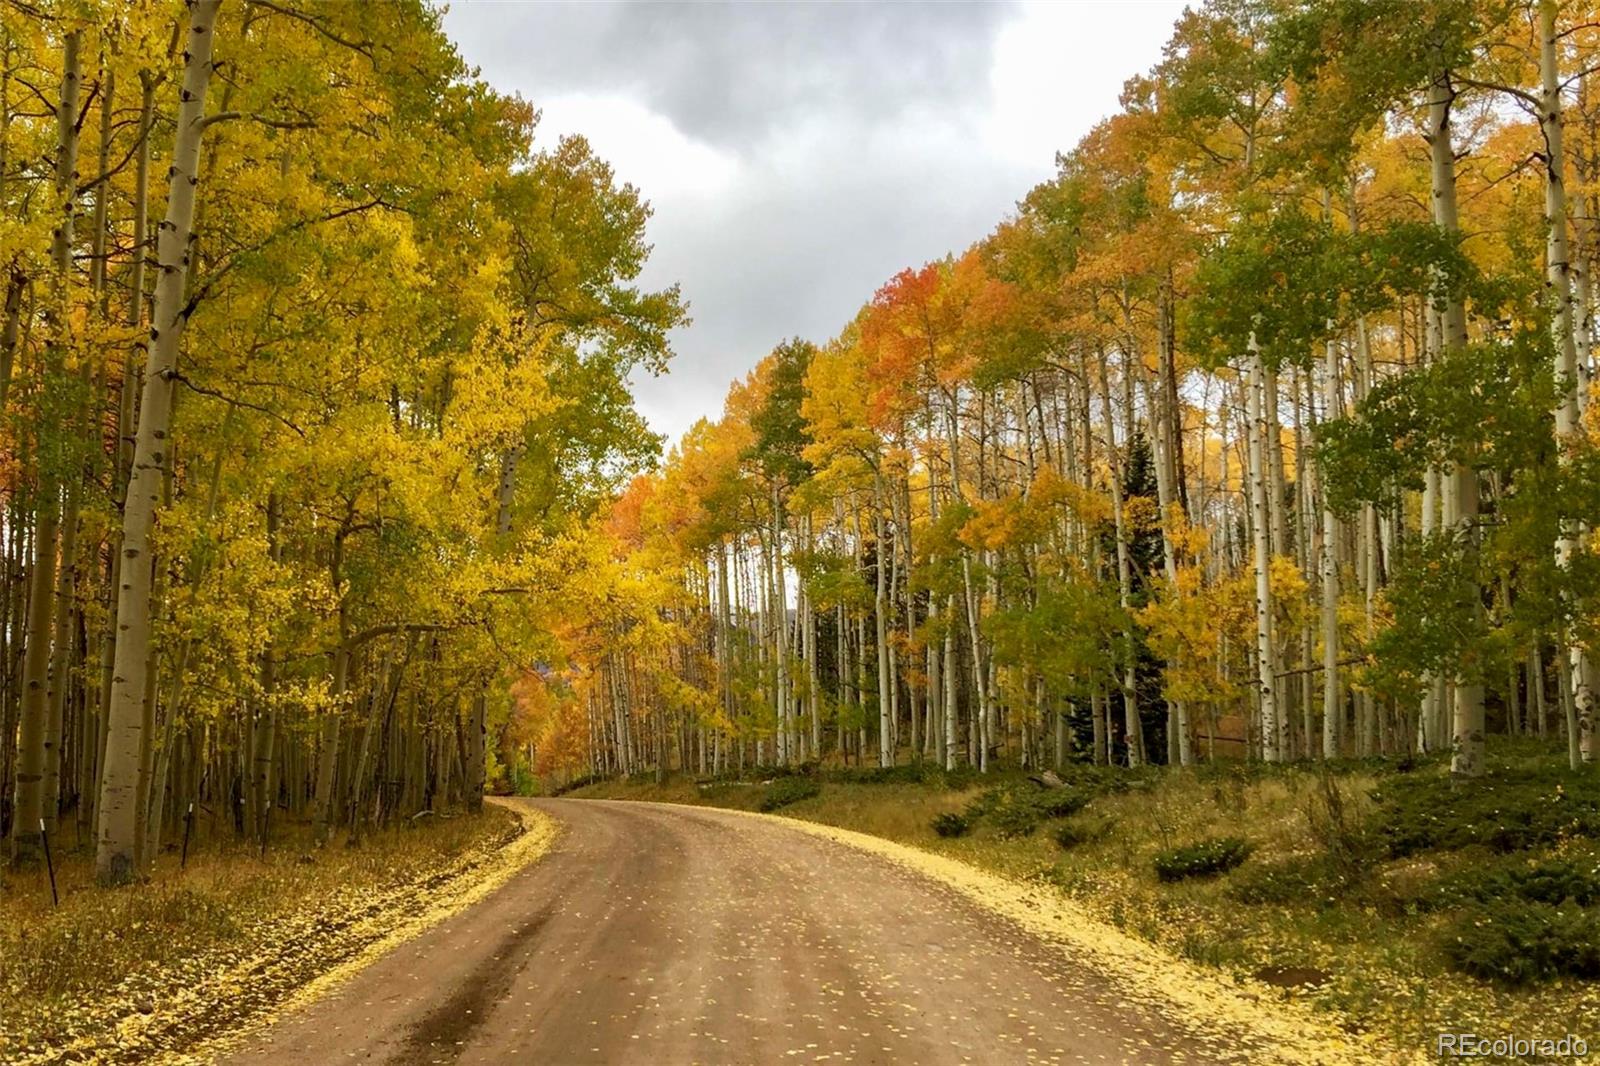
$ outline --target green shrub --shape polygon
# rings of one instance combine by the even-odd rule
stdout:
[[[930,762],[913,762],[889,767],[846,767],[826,771],[826,780],[842,783],[861,784],[919,784],[935,780],[943,771]]]
[[[1203,841],[1158,853],[1154,861],[1154,867],[1159,879],[1164,882],[1173,882],[1185,879],[1220,874],[1240,865],[1249,855],[1251,848],[1246,841],[1234,836]]]
[[[1504,884],[1494,886],[1501,895],[1517,897],[1528,901],[1555,904],[1570,902],[1585,907],[1600,903],[1600,862],[1556,859],[1525,868],[1508,870],[1493,880]]]
[[[938,836],[949,838],[964,836],[971,828],[971,822],[964,814],[957,812],[944,812],[934,817],[931,822],[931,826]]]
[[[1062,818],[1075,814],[1086,806],[1089,801],[1088,796],[1074,789],[1054,789],[1042,793],[1032,802],[1045,818]]]
[[[818,795],[822,792],[820,784],[810,778],[798,776],[780,777],[769,785],[759,804],[759,809],[764,812],[769,812]]]
[[[964,811],[969,822],[988,821],[1004,837],[1029,836],[1042,821],[1069,816],[1081,810],[1089,801],[1091,793],[1075,788],[1041,789],[1029,782],[992,788],[970,801]]]
[[[1236,901],[1247,904],[1296,904],[1314,901],[1327,903],[1329,895],[1339,887],[1325,861],[1300,856],[1276,861],[1253,864],[1235,876],[1228,887],[1227,894]]]
[[[1009,838],[1031,835],[1043,817],[1042,812],[1035,805],[1025,802],[1008,802],[1000,806],[990,814],[989,818],[1001,836]]]
[[[1539,767],[1498,770],[1476,781],[1459,782],[1442,775],[1415,774],[1391,779],[1374,796],[1377,802],[1374,831],[1388,855],[1399,858],[1427,850],[1454,850],[1478,844],[1505,853],[1549,845],[1565,837],[1600,837],[1600,786],[1563,768]]]
[[[1437,906],[1445,907],[1473,902],[1490,903],[1502,900],[1518,900],[1551,904],[1573,903],[1583,908],[1600,903],[1600,862],[1592,858],[1581,860],[1568,858],[1547,860],[1536,864],[1469,870],[1450,878],[1438,887],[1433,902]]]
[[[1505,900],[1473,907],[1456,918],[1444,931],[1441,948],[1451,968],[1475,977],[1517,986],[1561,976],[1600,978],[1600,913],[1575,906]]]
[[[942,781],[945,788],[952,791],[961,791],[971,787],[976,784],[980,775],[976,770],[968,766],[959,766],[952,770],[942,772]]]
[[[1084,822],[1067,822],[1058,827],[1053,835],[1055,842],[1066,851],[1103,838],[1109,830],[1111,824],[1103,819]]]

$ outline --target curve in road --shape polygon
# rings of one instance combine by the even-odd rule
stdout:
[[[324,998],[270,1026],[229,1060],[243,1064],[367,1062],[405,1066],[436,1063],[639,1064],[827,1062],[936,1064],[1200,1062],[1235,1059],[1239,1051],[1189,1031],[1172,1018],[1118,994],[1115,982],[956,893],[901,866],[769,819],[703,808],[585,800],[527,800],[566,826],[550,853],[485,900],[390,953]]]

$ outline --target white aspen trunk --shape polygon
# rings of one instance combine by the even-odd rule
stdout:
[[[151,766],[140,792],[145,830],[139,839],[137,854],[140,870],[147,877],[159,852],[164,822],[179,714],[184,704],[188,666],[194,647],[192,638],[181,643],[171,675],[161,744],[151,753],[149,744],[142,763]],[[227,451],[225,446],[218,449],[211,468],[204,521],[208,524],[214,520],[220,492],[222,467]],[[159,690],[156,675],[152,670],[146,701],[147,740],[153,735],[156,721],[156,695]],[[190,583],[198,588],[206,568],[203,561],[196,561],[189,576]],[[173,481],[172,469],[169,463],[163,495],[163,507],[170,505]],[[231,407],[221,429],[221,439],[226,442],[233,417]],[[153,614],[159,616],[161,611],[158,596]],[[178,782],[172,781],[172,790],[176,790]]]
[[[867,689],[867,640],[866,617],[864,613],[856,619],[856,640],[857,694],[864,707],[864,696]],[[858,765],[864,765],[868,743],[868,732],[864,712],[857,729],[856,748]]]
[[[885,525],[880,501],[874,508],[875,556],[876,583],[874,605],[879,715],[879,765],[884,768],[895,764],[891,719],[890,666],[887,613],[887,576],[888,562],[885,556]]]
[[[763,704],[771,708],[776,702],[772,689],[775,679],[772,661],[772,604],[770,552],[765,542],[771,530],[764,530],[760,535],[755,566],[758,573],[750,578],[755,587],[753,598],[758,620],[756,658],[762,669],[760,673]],[[755,744],[758,764],[763,763],[766,737],[758,733]],[[776,731],[773,739],[776,746]]]
[[[1376,630],[1376,600],[1378,585],[1380,542],[1376,507],[1364,503],[1361,514],[1360,544],[1361,582],[1363,606],[1364,634],[1369,641]],[[1368,754],[1381,750],[1382,731],[1380,727],[1380,711],[1377,699],[1370,693],[1363,692],[1361,696],[1363,708],[1362,719],[1364,724],[1363,749]]]
[[[1575,330],[1576,378],[1575,384],[1580,418],[1587,408],[1589,391],[1593,376],[1594,321],[1593,264],[1588,257],[1596,239],[1595,222],[1580,198],[1575,198],[1572,227],[1577,249],[1570,272],[1573,278],[1576,326]]]
[[[212,74],[213,32],[221,0],[191,0],[184,73],[169,182],[167,212],[158,236],[156,298],[134,453],[123,519],[121,584],[118,590],[118,637],[115,649],[105,768],[101,789],[101,825],[96,857],[97,877],[104,883],[121,883],[136,875],[136,842],[140,834],[137,790],[139,751],[146,741],[143,703],[149,666],[153,572],[149,540],[169,461],[173,374],[185,322],[184,299],[205,116],[205,98]]]
[[[1428,676],[1421,712],[1421,730],[1426,751],[1437,751],[1443,748],[1448,730],[1443,720],[1445,715],[1445,678],[1441,675]],[[1441,470],[1436,466],[1430,465],[1425,473],[1421,504],[1420,530],[1425,539],[1437,536],[1441,493]],[[1442,345],[1442,326],[1440,315],[1431,307],[1425,305],[1425,360],[1430,363],[1437,359]]]
[[[1287,517],[1286,488],[1281,422],[1279,415],[1280,389],[1276,370],[1263,365],[1263,386],[1266,453],[1270,480],[1268,504],[1271,523],[1272,554],[1276,556],[1290,554],[1291,546]]]
[[[778,761],[784,766],[793,763],[792,747],[794,738],[792,718],[793,708],[789,693],[789,665],[790,651],[788,639],[787,606],[783,556],[783,505],[775,478],[771,487],[772,520],[770,561],[771,569],[772,638],[775,670],[775,703],[777,714]]]
[[[1119,604],[1125,612],[1131,611],[1131,564],[1121,481],[1122,469],[1115,440],[1115,430],[1106,356],[1103,347],[1097,354],[1103,411],[1103,425],[1106,444],[1116,543]],[[1128,763],[1130,767],[1138,767],[1144,763],[1144,748],[1136,685],[1136,634],[1130,622],[1125,634],[1128,646],[1126,659],[1123,665],[1122,688]]]
[[[1363,596],[1364,624],[1364,639],[1370,640],[1375,630],[1375,615],[1380,545],[1376,508],[1370,503],[1364,503],[1361,508],[1358,541],[1359,578]],[[1356,364],[1355,387],[1357,400],[1364,400],[1371,383],[1371,350],[1365,320],[1358,317],[1355,327]],[[1359,749],[1364,756],[1377,750],[1378,728],[1378,703],[1371,693],[1361,692],[1358,696],[1360,732]],[[1353,194],[1349,213],[1353,228],[1359,227]]]
[[[979,601],[972,575],[970,552],[964,545],[960,551],[966,621],[972,656],[972,671],[976,705],[973,709],[973,733],[981,737],[989,717],[989,699],[979,621]],[[946,423],[951,499],[958,503],[965,501],[960,486],[959,410],[961,389],[957,386],[952,389]],[[983,772],[987,770],[987,744],[979,742],[973,763]]]
[[[902,583],[898,528],[902,525],[896,504],[896,495],[886,479],[879,479],[886,500],[887,512],[880,505],[880,521],[883,527],[882,534],[888,541],[887,548],[891,561],[886,592],[886,609],[885,638],[888,648],[890,711],[888,720],[890,728],[889,749],[892,763],[896,759],[901,737],[901,670],[899,650],[889,637],[896,629],[894,614],[900,602],[896,593]],[[910,748],[911,757],[915,762],[916,716],[914,711],[910,714],[912,741]],[[891,536],[886,528],[891,521],[897,531]]]
[[[946,770],[954,770],[959,760],[960,740],[958,725],[958,670],[955,627],[959,609],[955,595],[951,594],[948,599],[947,612],[949,620],[946,626],[943,651],[943,678],[946,763]]]
[[[1233,537],[1234,533],[1231,498],[1230,466],[1231,450],[1229,438],[1229,419],[1225,414],[1219,420],[1218,426],[1219,446],[1219,468],[1218,493],[1220,508],[1219,524],[1221,528],[1221,549],[1220,557],[1211,575],[1214,580],[1220,577],[1222,571],[1233,567],[1234,552]],[[1226,390],[1224,386],[1222,403],[1226,406]]]
[[[805,598],[805,653],[808,685],[807,700],[811,739],[810,758],[821,760],[822,752],[820,681],[818,657],[817,622],[815,607],[811,595],[807,594]],[[804,519],[805,546],[808,552],[815,549],[812,517],[808,514]]]
[[[1343,716],[1338,671],[1339,649],[1338,617],[1339,583],[1337,555],[1338,522],[1324,491],[1320,553],[1323,690],[1322,752],[1325,759],[1337,758],[1340,750],[1340,735]],[[1324,382],[1324,420],[1330,421],[1338,416],[1340,403],[1339,384],[1339,364],[1336,342],[1330,338],[1325,347]]]
[[[348,828],[346,847],[358,846],[363,828],[363,819],[368,780],[371,775],[374,737],[382,727],[381,719],[386,687],[385,675],[392,675],[395,668],[391,658],[386,655],[383,664],[377,669],[375,682],[364,701],[366,705],[366,719],[360,730],[360,741],[355,747],[355,758],[346,788],[346,817]]]
[[[1307,425],[1315,419],[1308,412],[1313,405],[1310,396],[1312,386],[1299,367],[1292,367],[1290,386],[1296,478],[1294,497],[1296,519],[1294,542],[1297,563],[1309,589],[1318,577],[1317,558],[1312,539],[1317,520],[1309,458],[1309,432],[1316,431]],[[1308,612],[1299,634],[1299,679],[1298,706],[1301,722],[1300,742],[1295,755],[1313,758],[1318,750],[1314,668],[1313,659],[1317,638],[1316,628]]]
[[[954,770],[959,760],[959,740],[957,716],[956,667],[954,660],[954,628],[956,621],[955,595],[948,596],[945,612],[946,619],[942,649],[936,641],[929,641],[930,673],[930,699],[938,699],[942,727],[939,732],[938,747],[939,761],[948,772]],[[930,520],[937,521],[939,513],[939,498],[935,484],[934,465],[930,458],[928,473]],[[930,592],[930,621],[939,614],[936,597]],[[930,433],[929,449],[931,454],[932,442]]]
[[[503,539],[510,533],[512,521],[512,506],[514,501],[517,469],[525,450],[525,444],[519,442],[504,452],[501,458],[501,471],[497,488],[496,534]]]
[[[723,728],[731,728],[734,721],[734,711],[732,681],[732,657],[730,643],[732,629],[728,567],[728,549],[725,541],[719,540],[716,547],[718,617],[716,632],[716,649],[722,707],[726,721]]]
[[[1579,426],[1579,365],[1573,307],[1570,251],[1567,230],[1567,196],[1564,179],[1565,162],[1555,0],[1540,0],[1539,15],[1541,46],[1541,98],[1540,119],[1546,145],[1547,288],[1554,311],[1555,381],[1556,387],[1555,432],[1558,463],[1570,465],[1573,436]],[[1593,760],[1594,675],[1587,649],[1569,632],[1564,635],[1570,667],[1579,763]],[[1556,563],[1562,571],[1569,571],[1571,558],[1581,548],[1586,531],[1574,520],[1563,520],[1555,548]]]
[[[56,833],[59,812],[66,701],[71,685],[79,513],[83,477],[73,473],[66,480],[61,530],[60,557],[56,564],[49,702],[46,726],[42,813],[46,832]],[[62,361],[69,338],[68,289],[77,202],[78,102],[81,79],[81,30],[68,32],[64,44],[64,71],[58,114],[58,153],[56,187],[62,213],[54,233],[53,268],[56,288],[53,315],[58,316],[50,341],[58,350],[49,358],[51,372],[64,373]],[[103,254],[91,268],[96,293],[102,284],[104,242],[97,235],[94,246]],[[74,436],[83,431],[75,415],[59,430]],[[104,196],[97,196],[96,213],[103,225]],[[91,384],[91,371],[87,361],[80,370],[85,384]],[[85,435],[98,445],[98,425]],[[102,108],[102,130],[110,129]]]
[[[1147,376],[1143,380],[1147,407],[1155,424],[1153,439],[1163,556],[1164,574],[1173,597],[1178,596],[1178,565],[1170,521],[1175,502],[1175,467],[1172,457],[1172,442],[1175,413],[1169,409],[1171,398],[1151,387]],[[1167,757],[1169,764],[1191,765],[1192,756],[1187,709],[1183,701],[1169,700]],[[1163,315],[1161,345],[1165,346],[1165,319]],[[1175,665],[1169,660],[1169,668]]]
[[[1448,71],[1440,70],[1429,90],[1429,139],[1434,218],[1437,225],[1449,233],[1459,231],[1451,120],[1454,92]],[[1481,682],[1457,676],[1453,690],[1452,773],[1467,777],[1479,776],[1484,770],[1484,722],[1483,689]],[[1446,499],[1446,523],[1466,541],[1470,551],[1475,543],[1478,508],[1478,473],[1469,465],[1458,465],[1443,477]],[[1442,350],[1446,353],[1460,350],[1467,342],[1465,310],[1460,298],[1452,294],[1446,301],[1443,315]]]
[[[1266,435],[1268,428],[1265,397],[1265,376],[1261,357],[1252,335],[1250,339],[1248,357],[1250,418],[1253,423],[1248,434],[1249,477],[1254,545],[1253,558],[1256,592],[1256,646],[1257,686],[1260,708],[1262,758],[1269,762],[1281,761],[1284,756],[1276,688],[1275,654],[1270,576],[1270,517],[1267,496],[1268,460],[1266,454]]]
[[[94,812],[90,822],[93,839],[99,840],[101,777],[104,765],[114,673],[114,654],[117,635],[117,613],[122,561],[120,528],[108,530],[108,553],[110,557],[102,647],[98,734],[96,739],[95,778],[88,783]],[[154,120],[155,78],[147,72],[141,72],[141,102],[132,211],[132,248],[144,248],[147,236],[151,128]],[[141,346],[131,346],[126,357],[119,392],[117,427],[118,437],[112,483],[117,509],[123,508],[128,472],[132,465],[133,404],[138,370],[136,359]],[[128,322],[137,333],[145,327],[145,255],[133,255],[129,270]]]
[[[850,675],[848,660],[848,644],[847,621],[844,608],[841,603],[836,609],[836,749],[842,760],[846,757],[846,740],[843,714],[848,702],[848,679]]]

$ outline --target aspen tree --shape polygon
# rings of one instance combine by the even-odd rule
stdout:
[[[215,27],[221,0],[189,0],[190,21],[184,47],[184,67],[165,218],[158,231],[156,298],[133,457],[122,527],[122,569],[118,597],[118,628],[108,720],[106,762],[101,789],[101,834],[97,845],[96,868],[101,882],[118,883],[135,875],[134,847],[139,830],[139,812],[133,802],[138,752],[144,742],[143,702],[149,663],[151,582],[150,534],[170,452],[169,434],[173,384],[171,380],[187,314],[184,300],[199,174],[199,158],[205,126],[205,99],[214,67],[212,53]]]
[[[1279,713],[1276,686],[1276,656],[1270,571],[1271,539],[1267,481],[1266,437],[1270,424],[1266,413],[1265,378],[1262,357],[1252,335],[1247,359],[1249,416],[1248,421],[1249,490],[1253,540],[1253,567],[1255,576],[1256,646],[1257,689],[1260,707],[1262,756],[1268,762],[1282,761],[1286,757],[1282,739],[1287,723]]]
[[[1337,554],[1338,520],[1324,491],[1319,562],[1321,581],[1322,692],[1322,754],[1325,759],[1337,758],[1340,752],[1343,717],[1338,668],[1340,650],[1338,622],[1339,576]],[[1340,371],[1337,345],[1331,335],[1324,347],[1324,419],[1330,421],[1337,416],[1340,405]]]
[[[61,721],[56,691],[65,685],[68,649],[59,645],[52,655],[52,638],[64,635],[65,625],[52,625],[57,614],[70,606],[57,585],[61,497],[60,443],[49,446],[42,436],[39,442],[39,485],[35,503],[36,518],[27,602],[26,650],[23,665],[19,752],[12,834],[13,862],[26,862],[37,852],[39,826],[54,827],[56,811],[45,809],[59,768]],[[69,288],[77,193],[78,103],[80,93],[82,30],[74,27],[64,37],[61,87],[57,101],[54,193],[59,216],[53,229],[51,253],[52,278],[48,317],[49,327],[43,384],[47,396],[61,391],[69,339]],[[71,559],[63,554],[59,566],[70,574]],[[69,506],[69,518],[75,524],[76,512]]]
[[[1547,233],[1546,282],[1553,309],[1556,397],[1554,427],[1558,460],[1564,465],[1570,464],[1570,451],[1579,420],[1579,365],[1572,290],[1572,263],[1568,237],[1568,196],[1564,177],[1565,159],[1555,0],[1541,0],[1538,7],[1541,86],[1539,114],[1546,155],[1545,209]],[[1577,763],[1593,760],[1594,672],[1586,647],[1569,635],[1567,648],[1574,710]],[[1557,566],[1569,570],[1571,556],[1578,550],[1585,532],[1579,524],[1569,519],[1562,522],[1555,549]]]
[[[1102,421],[1108,464],[1108,481],[1112,497],[1116,550],[1116,567],[1119,604],[1131,616],[1131,565],[1129,555],[1129,537],[1126,525],[1122,481],[1124,464],[1119,460],[1105,350],[1101,346],[1096,354],[1103,413]],[[1128,765],[1136,768],[1145,762],[1144,738],[1136,685],[1136,635],[1130,623],[1124,634],[1128,645],[1123,659],[1122,693]]]

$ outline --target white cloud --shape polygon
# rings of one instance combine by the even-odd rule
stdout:
[[[1115,112],[1123,82],[1154,65],[1184,5],[1180,0],[1148,0],[1114,3],[1035,2],[1022,6],[1017,17],[1003,25],[996,36],[990,70],[991,107],[982,124],[987,145],[998,154],[1018,164],[1037,166],[1038,159],[1050,160],[1056,150],[1068,148],[1097,121]]]
[[[669,202],[683,196],[712,196],[736,182],[741,163],[733,156],[687,136],[666,117],[651,111],[637,101],[619,95],[559,94],[536,101],[543,112],[535,143],[551,145],[561,135],[576,133],[586,137],[598,155],[609,162],[620,179],[635,184],[656,202]]]

